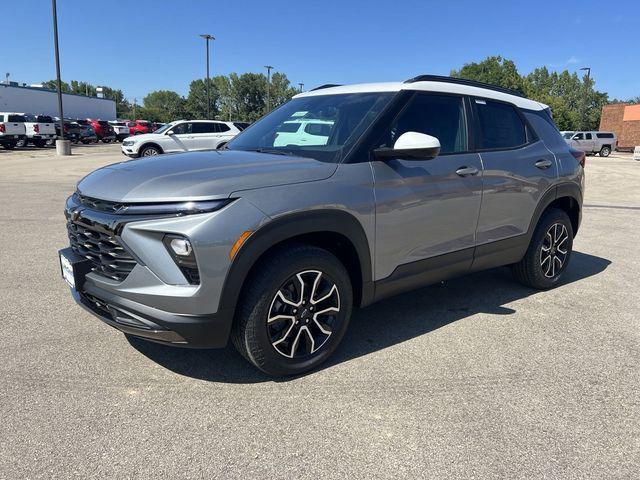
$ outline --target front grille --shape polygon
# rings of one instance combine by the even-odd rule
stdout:
[[[104,212],[109,213],[118,213],[121,208],[124,207],[122,203],[108,201],[104,200],[96,199],[82,195],[76,193],[75,195],[77,200],[80,205],[90,208],[92,210]]]
[[[135,266],[137,262],[122,246],[118,241],[114,233],[106,227],[97,224],[91,225],[70,220],[66,223],[71,246],[75,252],[91,261],[93,271],[108,278],[123,282]]]

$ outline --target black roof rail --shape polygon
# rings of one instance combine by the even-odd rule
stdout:
[[[316,87],[308,91],[314,91],[329,88],[333,87],[337,87],[342,86],[339,84],[323,84],[323,85]]]
[[[434,75],[419,75],[407,80],[403,83],[412,83],[424,81],[451,83],[470,86],[492,90],[504,93],[521,97],[525,96],[518,91],[481,82],[462,78],[444,76]]]

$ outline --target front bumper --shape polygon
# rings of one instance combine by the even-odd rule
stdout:
[[[124,333],[155,342],[174,346],[196,348],[221,348],[226,346],[232,323],[233,311],[222,311],[209,315],[180,315],[153,308],[127,299],[101,289],[89,283],[84,285],[81,291],[71,289],[74,300],[87,311],[91,313],[110,326]]]

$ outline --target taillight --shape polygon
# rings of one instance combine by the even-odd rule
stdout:
[[[4,123],[0,123],[0,133],[4,133],[6,132],[6,128]]]
[[[585,152],[573,149],[569,149],[572,155],[580,164],[583,168],[585,167],[586,159],[586,154]]]
[[[34,124],[34,127],[33,128],[35,133],[39,133],[39,126],[38,124]]]

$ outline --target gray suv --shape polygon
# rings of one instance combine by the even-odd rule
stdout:
[[[362,307],[395,294],[482,269],[510,265],[519,282],[543,290],[557,285],[568,265],[581,216],[584,153],[570,150],[555,126],[547,106],[493,86],[444,77],[420,76],[405,82],[323,87],[298,95],[242,132],[222,150],[174,154],[105,166],[82,179],[65,206],[70,246],[60,252],[61,269],[76,301],[106,323],[127,334],[170,345],[190,347],[224,347],[230,338],[241,354],[262,371],[274,375],[297,374],[319,365],[335,351],[346,331],[353,307]],[[298,135],[280,135],[302,120],[322,126]]]

